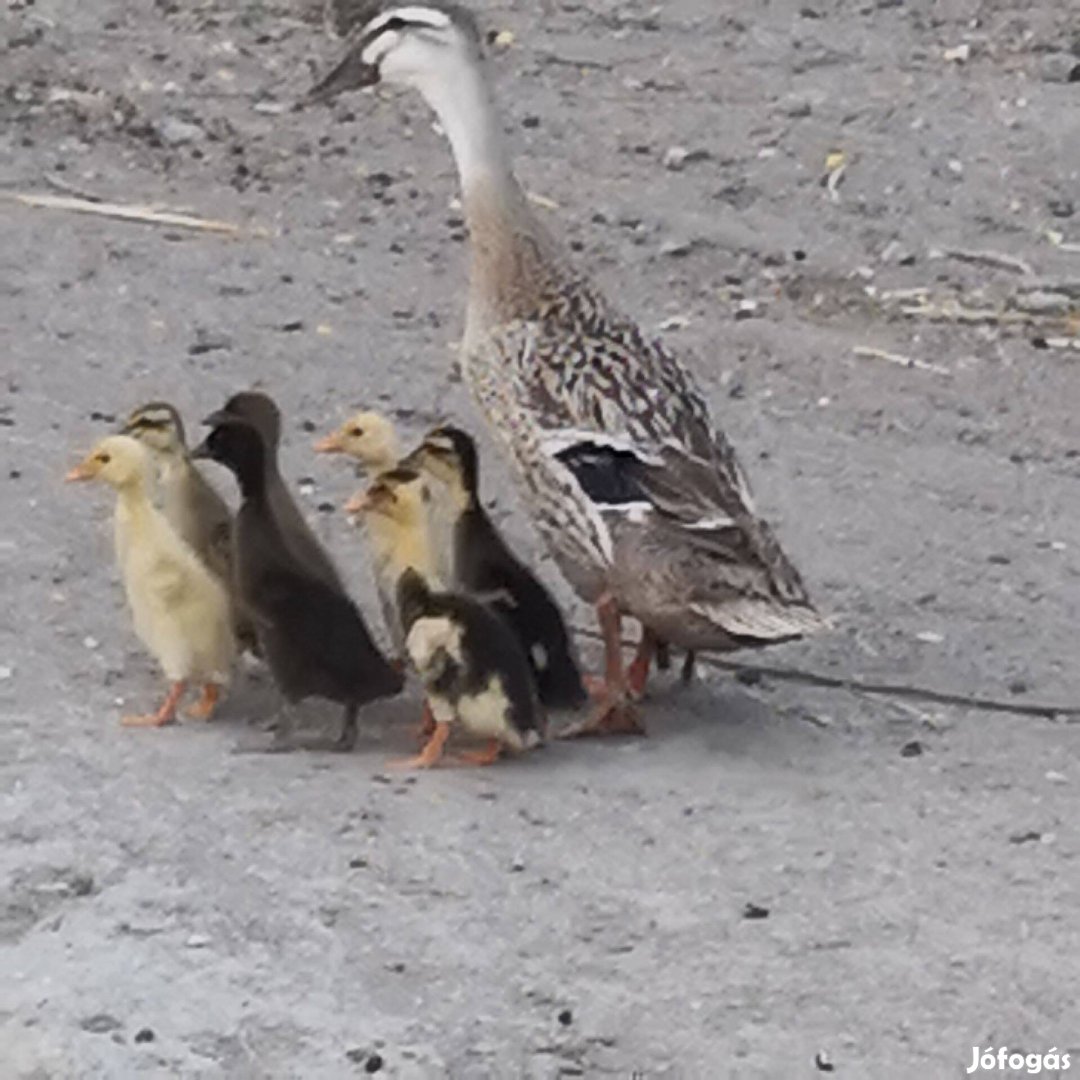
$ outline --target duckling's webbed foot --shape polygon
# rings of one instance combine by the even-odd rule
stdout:
[[[483,749],[462,751],[455,754],[452,759],[452,763],[456,765],[488,766],[497,762],[502,753],[503,747],[499,739],[490,739]]]
[[[435,723],[435,728],[431,736],[419,755],[410,758],[393,760],[388,763],[390,768],[401,769],[428,769],[436,765],[442,757],[444,747],[450,732],[450,724],[444,721]]]
[[[413,729],[415,737],[423,744],[426,745],[436,729],[436,720],[429,700],[425,699],[419,724]]]
[[[143,715],[126,715],[122,717],[121,722],[123,726],[134,727],[160,727],[174,722],[177,709],[187,685],[182,680],[171,685],[168,695],[156,713]]]
[[[203,686],[200,698],[186,710],[186,714],[193,719],[208,720],[213,713],[220,696],[220,687],[214,683],[207,683]]]
[[[345,708],[343,716],[341,732],[333,744],[333,749],[340,752],[349,752],[354,749],[357,737],[357,716],[358,710],[355,705],[350,705]]]

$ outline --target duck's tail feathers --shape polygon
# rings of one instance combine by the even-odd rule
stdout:
[[[724,602],[695,603],[690,606],[695,613],[708,619],[732,637],[753,642],[777,642],[795,639],[821,631],[830,625],[828,620],[809,605],[788,605],[762,599],[742,598]]]

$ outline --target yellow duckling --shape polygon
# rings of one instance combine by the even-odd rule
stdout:
[[[392,469],[401,457],[400,443],[393,425],[386,417],[372,411],[362,411],[355,414],[335,431],[315,443],[315,450],[321,453],[342,453],[355,460],[367,471],[374,475]]]
[[[190,716],[206,720],[212,714],[237,652],[231,622],[227,592],[151,502],[149,492],[153,465],[147,448],[129,436],[116,435],[101,440],[79,465],[67,472],[67,481],[103,480],[116,491],[115,546],[136,633],[162,667],[171,687],[157,713],[122,717],[127,726],[161,726],[172,721],[189,680],[202,683],[201,699],[187,711]]]

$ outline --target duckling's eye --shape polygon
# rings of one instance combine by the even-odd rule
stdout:
[[[350,429],[350,435],[357,438],[362,437],[364,433],[364,428],[357,426]]]
[[[96,455],[96,461],[103,465],[107,465],[111,459],[110,455],[106,453]]]

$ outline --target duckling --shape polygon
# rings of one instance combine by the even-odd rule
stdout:
[[[265,486],[266,497],[281,530],[286,544],[308,569],[338,591],[344,591],[343,582],[333,561],[304,518],[279,471],[278,458],[281,430],[281,413],[275,402],[266,394],[255,391],[244,391],[231,396],[222,409],[206,418],[204,425],[213,426],[226,417],[237,417],[250,423],[260,434],[265,450],[262,460],[266,471]]]
[[[121,432],[136,439],[149,448],[156,462],[164,514],[171,526],[227,589],[232,604],[234,629],[237,640],[248,651],[256,651],[257,640],[253,624],[237,608],[232,571],[232,515],[224,500],[190,459],[182,420],[176,408],[167,402],[154,401],[137,408],[129,416]]]
[[[189,680],[200,680],[203,694],[187,715],[208,720],[228,679],[236,650],[226,590],[150,501],[151,458],[145,446],[129,436],[117,435],[102,439],[80,464],[68,471],[67,481],[100,480],[110,485],[117,494],[115,518],[115,546],[136,633],[161,666],[171,686],[164,702],[154,714],[122,717],[122,723],[129,726],[161,726],[172,722]]]
[[[397,609],[406,634],[406,652],[424,684],[435,723],[430,738],[418,756],[399,763],[407,767],[430,768],[440,760],[453,721],[458,721],[469,731],[486,739],[484,750],[458,755],[463,761],[483,765],[494,763],[505,748],[518,753],[542,742],[543,722],[528,663],[520,642],[497,612],[474,596],[440,590],[434,576],[421,479],[415,471],[399,468],[381,475],[366,492],[349,501],[347,511],[365,516],[376,558],[397,573]]]
[[[373,475],[392,469],[401,457],[400,445],[397,434],[391,422],[385,417],[373,411],[362,411],[355,414],[335,431],[315,443],[315,450],[320,453],[342,453],[355,460]]]
[[[335,431],[315,443],[316,452],[344,454],[356,461],[363,470],[375,476],[392,469],[401,457],[400,441],[391,420],[374,411],[362,411],[355,414]],[[444,500],[434,500],[430,491],[425,487],[424,495],[428,502],[428,527],[435,557],[435,573],[441,582],[450,582],[453,574],[452,547],[452,527]],[[404,637],[396,611],[396,577],[388,578],[376,564],[374,577],[385,625],[399,656],[403,656]]]
[[[241,600],[256,622],[263,650],[274,680],[290,705],[312,695],[328,699],[344,705],[342,728],[334,748],[347,751],[355,745],[358,709],[365,703],[400,692],[404,681],[375,647],[361,614],[342,588],[333,586],[289,544],[287,531],[278,518],[271,490],[272,471],[267,465],[269,450],[260,431],[249,423],[225,413],[191,456],[215,460],[231,470],[239,483],[242,501],[236,520],[236,573]]]
[[[454,581],[457,588],[483,596],[499,596],[496,607],[516,633],[528,657],[542,705],[552,708],[572,708],[584,704],[587,694],[562,614],[545,586],[511,551],[480,502],[478,453],[473,438],[458,427],[444,426],[432,430],[403,464],[414,465],[438,481],[447,491],[456,518],[453,531]]]

